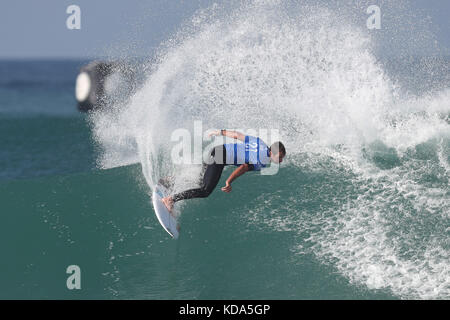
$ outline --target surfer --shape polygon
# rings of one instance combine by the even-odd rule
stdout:
[[[203,171],[203,179],[200,187],[188,190],[169,196],[161,199],[169,211],[171,211],[175,202],[182,200],[194,198],[203,198],[208,197],[215,188],[218,183],[225,165],[234,165],[239,167],[234,170],[226,181],[225,186],[220,189],[228,194],[232,189],[231,184],[234,180],[248,171],[259,171],[271,162],[278,164],[282,162],[286,154],[285,146],[280,142],[275,142],[269,147],[258,137],[249,136],[235,131],[223,130],[218,130],[210,133],[209,136],[225,136],[242,141],[243,143],[238,142],[225,144],[217,146],[212,149],[208,163],[204,164]]]

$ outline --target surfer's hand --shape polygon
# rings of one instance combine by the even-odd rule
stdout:
[[[221,135],[221,131],[219,130],[215,130],[211,132],[207,135],[210,137],[216,135],[214,136],[219,136]]]
[[[229,182],[226,182],[226,186],[221,188],[221,190],[228,193],[231,192],[232,188]]]

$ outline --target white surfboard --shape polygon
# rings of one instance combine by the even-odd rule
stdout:
[[[156,216],[157,216],[158,220],[163,227],[172,237],[172,238],[177,239],[179,235],[177,228],[177,222],[175,218],[171,215],[162,201],[162,198],[168,195],[168,190],[162,184],[157,184],[153,192],[152,197],[152,201]]]

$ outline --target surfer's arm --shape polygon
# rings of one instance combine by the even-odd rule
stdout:
[[[237,139],[243,141],[245,141],[245,135],[239,132],[235,131],[227,130],[223,129],[221,130],[217,130],[210,133],[209,136],[215,135],[218,136],[223,135],[221,136],[226,136],[230,138]]]
[[[242,164],[236,169],[235,169],[226,181],[226,186],[220,189],[223,191],[228,193],[231,192],[231,184],[234,180],[248,171],[249,171],[249,165],[247,164]]]

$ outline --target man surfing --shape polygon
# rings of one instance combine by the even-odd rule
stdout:
[[[249,136],[235,131],[223,130],[218,130],[210,133],[209,136],[226,136],[243,142],[230,143],[221,145],[214,147],[210,154],[209,162],[204,164],[202,184],[199,188],[190,189],[161,199],[162,201],[170,212],[171,212],[175,202],[187,199],[208,197],[218,184],[225,165],[232,165],[239,166],[231,174],[227,180],[225,186],[220,189],[228,194],[232,190],[231,183],[240,176],[249,171],[259,171],[271,162],[278,164],[282,162],[286,154],[285,146],[280,142],[275,142],[269,148],[262,140],[257,137]]]

